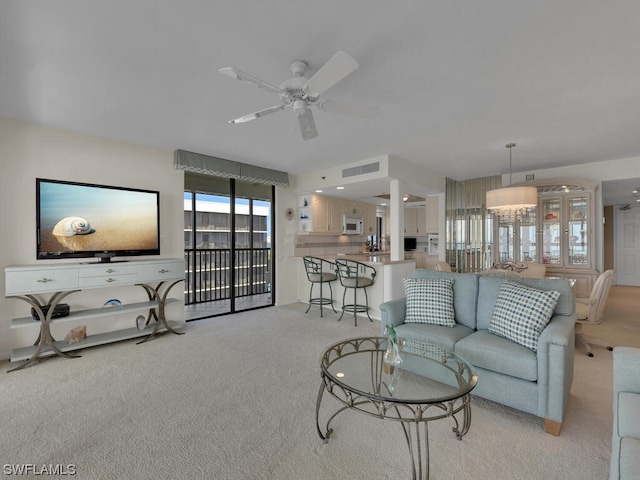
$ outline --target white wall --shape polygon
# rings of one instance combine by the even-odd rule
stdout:
[[[183,258],[183,172],[174,170],[172,151],[146,147],[89,136],[67,131],[28,124],[0,118],[0,266],[34,264],[48,264],[65,261],[36,260],[35,181],[36,177],[148,189],[161,191],[161,258]],[[29,306],[21,300],[4,298],[5,280],[2,272],[0,289],[0,358],[8,358],[12,349],[29,345],[35,341],[38,329],[9,329],[11,318],[29,315]],[[120,288],[87,291],[71,294],[65,301],[72,309],[95,308],[114,296],[124,301],[145,300],[146,295],[141,287]],[[134,326],[134,318],[109,319],[94,319],[87,326],[89,334],[106,330]],[[169,319],[183,321],[185,309],[180,305],[173,305],[166,310]],[[69,329],[76,326],[73,321],[61,325],[61,329],[54,331],[54,336],[62,338]],[[176,298],[183,298],[178,287]]]
[[[640,157],[608,160],[593,163],[526,171],[527,172],[513,173],[513,183],[526,181],[526,175],[531,173],[535,174],[535,179],[565,177],[573,177],[586,179],[600,184],[604,181],[617,180],[628,178],[638,177],[640,173]],[[509,175],[503,175],[503,186],[509,182]]]
[[[297,230],[297,195],[295,191],[295,187],[292,183],[289,187],[277,187],[276,192],[276,237],[275,249],[276,261],[275,266],[276,270],[275,301],[276,305],[283,305],[297,302],[297,266],[296,261],[293,257],[295,245],[295,234]],[[287,219],[286,212],[288,208],[292,209],[294,213],[292,220]],[[290,182],[295,182],[295,178],[290,175]]]

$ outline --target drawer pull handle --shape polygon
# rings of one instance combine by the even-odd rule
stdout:
[[[110,268],[107,270],[106,269],[106,273],[113,273],[116,271]]]
[[[43,277],[43,278],[36,281],[39,283],[46,283],[52,281],[52,279],[50,279]]]
[[[116,280],[112,278],[108,278],[106,281],[107,283],[111,283],[116,281]]]
[[[160,272],[158,273],[162,273],[162,274],[170,272],[168,271],[170,270],[162,269],[158,271]]]

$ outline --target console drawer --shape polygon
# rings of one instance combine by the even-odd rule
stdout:
[[[137,276],[136,272],[131,274],[113,275],[92,276],[79,278],[79,284],[80,288],[110,287],[121,285],[131,285],[137,283]]]
[[[5,292],[6,296],[60,291],[78,289],[78,270],[74,268],[66,269],[35,269],[13,270],[5,269]]]
[[[86,267],[79,269],[79,278],[87,277],[124,275],[125,274],[137,274],[138,269],[136,265],[118,264],[114,264],[110,265],[103,265]]]
[[[138,266],[138,282],[150,282],[170,280],[174,280],[184,278],[185,274],[185,264],[183,260],[178,261],[162,262],[140,265]]]

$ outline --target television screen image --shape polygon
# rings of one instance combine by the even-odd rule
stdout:
[[[159,254],[159,192],[121,187],[87,184],[54,180],[36,179],[37,206],[38,259],[77,257],[147,255]]]

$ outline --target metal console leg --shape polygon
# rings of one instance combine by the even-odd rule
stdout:
[[[150,309],[147,320],[147,324],[149,323],[152,317],[157,321],[153,330],[146,338],[136,343],[139,344],[143,343],[154,337],[159,331],[161,324],[168,331],[177,335],[181,335],[186,332],[178,332],[171,327],[166,320],[165,311],[166,300],[169,292],[175,285],[184,279],[180,279],[173,282],[164,289],[164,293],[160,293],[165,282],[160,282],[156,287],[146,284],[137,284],[146,290],[150,301],[156,300],[158,304],[157,308]]]
[[[10,297],[20,299],[31,305],[36,311],[40,319],[40,331],[34,345],[38,346],[36,350],[30,358],[17,367],[7,371],[7,373],[22,369],[36,362],[40,357],[44,349],[47,347],[57,356],[68,358],[78,358],[80,355],[62,352],[55,344],[55,340],[52,335],[50,329],[51,318],[54,312],[55,308],[60,302],[64,298],[72,293],[80,291],[81,290],[71,290],[73,291],[59,292],[54,293],[48,303],[43,306],[34,295],[16,296]],[[42,308],[48,305],[48,310],[46,315],[44,314]]]

